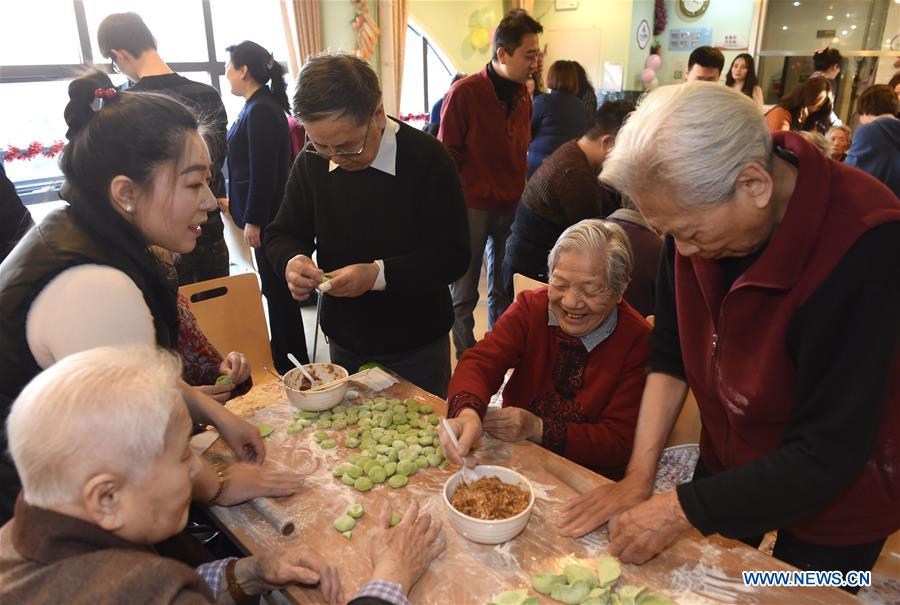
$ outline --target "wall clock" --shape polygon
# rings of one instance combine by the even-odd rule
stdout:
[[[682,13],[688,17],[699,17],[706,11],[709,5],[709,0],[678,0],[678,5]]]

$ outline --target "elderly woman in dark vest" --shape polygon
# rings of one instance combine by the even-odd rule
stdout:
[[[5,420],[11,402],[30,379],[65,356],[97,345],[141,342],[176,348],[178,322],[176,291],[165,278],[159,260],[148,248],[154,245],[180,254],[193,250],[207,214],[216,202],[207,184],[210,174],[210,158],[194,114],[178,101],[153,93],[116,92],[105,74],[97,73],[74,80],[69,87],[70,101],[65,110],[69,142],[59,163],[67,180],[61,194],[68,203],[26,234],[2,265],[0,272],[0,381],[0,409]],[[181,382],[184,399],[195,422],[214,425],[240,460],[261,462],[266,454],[257,430],[207,396]],[[8,520],[19,485],[14,470],[4,461],[0,463],[0,518]]]
[[[631,197],[650,225],[667,235],[659,277],[653,345],[634,448],[625,479],[616,485],[599,487],[568,505],[561,533],[579,536],[610,520],[611,552],[636,563],[648,560],[691,525],[706,535],[717,533],[757,545],[766,531],[779,530],[773,555],[804,570],[871,570],[887,536],[900,528],[900,342],[900,205],[889,189],[867,175],[826,158],[794,132],[769,133],[753,101],[735,89],[697,82],[659,88],[646,96],[620,132],[601,177]],[[672,491],[651,495],[657,459],[689,387],[697,399],[702,425],[699,462],[693,480]]]

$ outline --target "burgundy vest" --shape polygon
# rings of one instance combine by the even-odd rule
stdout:
[[[697,400],[702,420],[701,458],[713,473],[745,465],[778,448],[791,419],[796,369],[787,349],[788,326],[798,309],[825,280],[857,240],[875,226],[900,220],[900,205],[888,189],[864,173],[829,160],[795,133],[772,133],[775,144],[794,152],[801,162],[797,183],[784,217],[764,252],[726,291],[723,274],[716,262],[676,254],[675,267],[677,317],[687,381]],[[880,429],[865,470],[840,497],[786,530],[813,543],[834,545],[863,543],[887,536],[900,526],[900,479],[892,469],[900,469],[900,353],[893,360]]]

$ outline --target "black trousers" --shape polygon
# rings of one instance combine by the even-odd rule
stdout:
[[[262,286],[262,293],[266,299],[271,337],[271,347],[274,365],[277,371],[284,374],[295,366],[285,357],[291,352],[304,364],[309,362],[304,327],[299,303],[293,299],[284,279],[277,276],[268,258],[264,247],[254,249]]]
[[[331,339],[329,343],[330,354],[332,363],[342,366],[351,374],[357,372],[360,366],[372,362],[379,363],[422,389],[440,397],[446,398],[450,377],[450,342],[447,334],[419,348],[395,354],[371,354],[348,350]]]
[[[828,545],[816,544],[799,538],[784,530],[779,530],[773,552],[774,557],[805,571],[839,571],[846,575],[850,571],[870,571],[877,560],[887,537],[870,542],[851,545]],[[754,548],[758,548],[765,535],[754,535],[736,539]],[[711,476],[710,472],[701,461],[698,461],[693,477],[695,479]],[[854,595],[858,592],[859,587],[841,587]]]

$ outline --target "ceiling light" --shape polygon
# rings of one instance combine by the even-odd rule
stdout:
[[[833,39],[832,37],[832,43],[837,43],[839,42],[839,38],[838,37],[834,37]]]
[[[826,15],[826,17],[825,17],[827,21],[830,21],[834,19],[833,15]]]
[[[853,30],[857,29],[857,25],[853,24],[855,25],[851,25],[851,30]]]
[[[801,2],[797,0],[796,0],[793,2],[793,6],[798,7],[796,6],[800,6]]]
[[[849,31],[847,30],[842,30],[841,33],[841,35],[846,36],[848,35]]]
[[[790,28],[787,25],[783,25],[782,28],[783,31],[786,31]]]

